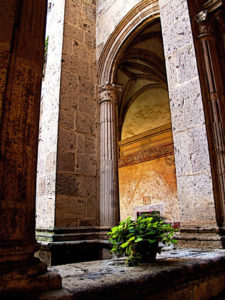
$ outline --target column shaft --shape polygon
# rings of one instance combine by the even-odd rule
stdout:
[[[10,32],[5,32],[1,37],[0,52],[4,51],[4,44],[10,44],[10,49],[7,70],[7,74],[4,86],[2,113],[0,128],[0,298],[9,299],[9,293],[20,298],[21,293],[59,288],[61,284],[60,277],[54,274],[45,273],[48,267],[33,256],[38,247],[35,237],[35,194],[37,159],[38,130],[41,82],[43,71],[42,65],[44,53],[44,41],[46,10],[46,1],[18,0],[13,12],[10,0],[6,11],[0,7],[0,16],[4,24],[11,18],[13,25]]]
[[[112,226],[117,224],[119,219],[119,203],[118,180],[118,172],[117,149],[117,101],[119,90],[117,86],[109,84],[100,89],[100,141],[101,145],[100,150],[100,224],[103,226]]]
[[[210,141],[211,145],[211,158],[213,166],[212,171],[214,179],[215,202],[217,222],[218,226],[224,226],[225,218],[225,212],[224,208],[225,202],[225,155],[224,157],[225,149],[225,140],[224,136],[225,132],[224,124],[225,118],[225,112],[224,105],[225,97],[221,71],[216,44],[216,38],[213,29],[212,19],[207,11],[201,11],[195,18],[197,21],[199,34],[197,38],[200,44],[203,55],[205,75],[206,79],[205,85],[206,101],[205,100],[206,112],[210,118],[208,124],[212,137]]]
[[[35,215],[34,208],[35,192],[36,164],[38,133],[39,108],[41,79],[42,75],[42,66],[43,48],[40,48],[39,42],[44,40],[44,26],[39,26],[39,23],[45,24],[46,4],[44,0],[34,4],[32,1],[26,0],[18,2],[16,12],[11,53],[9,61],[8,72],[5,88],[2,117],[0,131],[0,242],[0,252],[1,262],[6,261],[27,259],[34,256],[32,255],[37,248],[34,232],[35,226]],[[32,27],[31,24],[37,24]]]

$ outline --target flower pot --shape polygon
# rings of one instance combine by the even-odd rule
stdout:
[[[142,254],[142,262],[155,262],[156,260],[156,256],[159,251],[158,243],[155,244],[150,247],[149,246],[145,248],[145,250]]]

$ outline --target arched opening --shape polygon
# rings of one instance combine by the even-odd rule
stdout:
[[[118,109],[119,99],[122,88],[121,84],[117,84],[117,69],[124,52],[134,36],[137,36],[142,30],[146,24],[158,18],[159,16],[159,11],[158,2],[156,1],[150,3],[146,0],[141,2],[130,11],[126,16],[118,25],[106,43],[98,62],[99,72],[99,92],[100,114],[100,225],[105,227],[118,224],[119,218],[118,171],[118,135],[119,131],[118,120]]]
[[[179,222],[179,213],[177,193],[175,167],[169,101],[167,86],[165,63],[162,40],[160,22],[158,18],[149,22],[130,40],[117,65],[116,76],[116,81],[123,87],[118,102],[118,146],[119,150],[118,159],[120,219],[123,219],[129,216],[136,217],[137,213],[154,209],[160,210],[163,215],[169,220],[173,222]]]
[[[150,193],[153,189],[141,195],[141,204],[135,204],[140,210],[148,208],[148,205],[160,205],[164,215],[171,220],[180,222],[181,233],[180,238],[185,245],[190,242],[192,246],[190,231],[206,234],[205,228],[216,226],[214,194],[213,194],[211,174],[202,97],[190,24],[187,22],[187,27],[183,27],[183,17],[189,19],[188,14],[178,16],[177,20],[174,24],[174,19],[167,20],[165,11],[169,8],[161,3],[160,9],[164,51],[161,43],[161,50],[157,49],[156,35],[160,36],[160,30],[156,30],[159,14],[158,2],[150,3],[146,0],[141,2],[129,12],[116,28],[109,38],[103,50],[99,61],[100,111],[100,132],[101,136],[100,167],[100,225],[105,226],[111,226],[117,224],[119,219],[118,169],[134,167],[152,164],[160,160],[167,160],[161,167],[163,171],[160,175],[168,183],[171,178],[169,174],[173,174],[174,200],[168,201],[169,195],[168,190],[164,191],[163,196],[159,197],[160,180],[153,197]],[[155,108],[155,116],[159,114],[154,103],[158,103],[156,99],[160,98],[162,103],[168,99],[165,89],[165,73],[167,73],[172,126],[165,121],[165,123],[156,122],[152,129],[147,122],[141,122],[142,118],[149,119],[147,111]],[[145,98],[152,99],[152,107],[140,110],[140,118],[134,118],[140,103],[144,108]],[[173,159],[173,143],[175,151],[176,178],[173,160],[168,159],[171,154]],[[168,143],[162,143],[161,132],[157,129],[162,128]],[[169,169],[169,164],[173,165],[174,170],[167,173],[166,162]],[[176,34],[176,43],[171,37],[174,30]],[[147,131],[150,138],[143,139]],[[138,175],[137,170],[133,170],[134,177]],[[124,181],[127,185],[128,178],[125,174]],[[163,51],[166,59],[166,70],[163,56]],[[151,96],[147,97],[148,90],[151,91]],[[140,46],[142,54],[138,56]],[[125,207],[129,207],[130,203],[125,203]],[[149,35],[153,37],[147,42]],[[118,140],[120,150],[118,156]],[[150,177],[148,173],[146,177],[149,181]],[[177,216],[172,215],[176,210]],[[149,78],[150,70],[152,82]],[[161,111],[163,106],[158,105]],[[171,127],[173,134],[173,141],[172,140]],[[183,39],[183,34],[188,39]],[[142,130],[137,132],[137,127]],[[139,187],[142,192],[144,187]],[[164,115],[170,116],[170,112]],[[143,41],[137,40],[142,37]],[[152,62],[154,68],[150,67]],[[146,187],[150,186],[148,181]],[[175,196],[177,186],[177,197]],[[164,212],[162,207],[164,201]],[[123,88],[127,85],[127,89]]]

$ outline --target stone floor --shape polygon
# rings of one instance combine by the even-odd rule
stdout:
[[[224,293],[225,287],[225,250],[203,251],[196,249],[176,249],[178,250],[166,251],[157,256],[157,260],[155,263],[141,264],[135,267],[127,267],[124,263],[124,259],[116,259],[77,263],[50,267],[49,269],[60,274],[63,280],[63,290],[59,291],[55,291],[43,294],[40,299],[105,299],[103,300],[112,299],[155,299],[159,300],[164,299],[169,299],[186,300],[192,299],[196,300],[213,299],[225,299]]]

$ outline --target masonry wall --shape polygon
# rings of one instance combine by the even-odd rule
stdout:
[[[65,19],[63,45],[61,86],[60,95],[59,132],[58,141],[57,172],[56,227],[69,227],[83,225],[98,225],[99,206],[98,199],[98,188],[99,184],[98,175],[99,165],[98,161],[99,133],[99,121],[97,105],[96,92],[97,88],[95,48],[96,14],[96,8],[95,1],[85,0],[67,0],[65,10]]]
[[[175,152],[175,159],[178,195],[182,225],[201,226],[216,226],[215,207],[210,166],[208,144],[206,132],[204,110],[203,110],[201,90],[193,41],[188,6],[186,0],[159,0],[161,21],[169,91],[173,136]],[[97,12],[97,56],[98,58],[107,40],[113,32],[116,26],[126,14],[126,8],[123,9],[124,1],[98,1]],[[142,1],[129,1],[128,11],[135,5]],[[110,22],[106,22],[109,18]]]
[[[210,166],[208,144],[206,133],[205,121],[199,77],[190,21],[188,6],[186,0],[159,0],[160,9],[163,39],[167,73],[173,133],[178,193],[181,217],[183,224],[206,226],[216,224],[214,199]]]
[[[49,22],[52,29],[46,30],[49,35],[49,46],[45,78],[43,84],[42,107],[42,124],[40,131],[39,162],[39,177],[37,209],[37,229],[63,228],[72,228],[78,226],[99,224],[99,205],[98,201],[99,171],[98,153],[99,141],[99,121],[96,94],[96,66],[95,47],[96,13],[95,1],[83,0],[63,0],[61,1],[51,1],[53,4],[49,13]],[[42,155],[40,148],[47,152]],[[47,145],[51,142],[52,149]],[[51,86],[54,81],[56,86]],[[41,162],[44,156],[45,162]]]
[[[47,61],[46,60],[45,75],[42,81],[42,88],[39,133],[38,155],[37,178],[36,207],[36,216],[37,214],[36,225],[38,229],[53,229],[55,225],[55,207],[56,175],[56,161],[58,141],[58,130],[59,108],[60,95],[61,75],[61,63],[63,38],[64,16],[64,12],[65,0],[54,1],[48,1],[48,7],[46,31],[46,38],[48,38]]]

